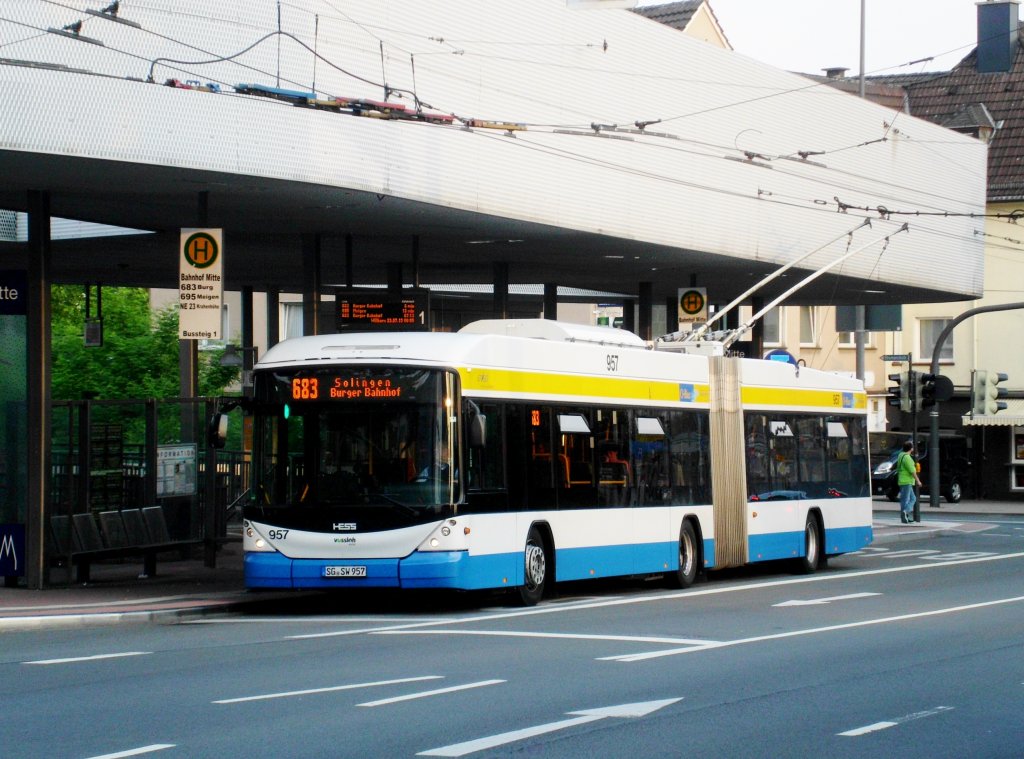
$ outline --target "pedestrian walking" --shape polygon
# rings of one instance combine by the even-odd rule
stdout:
[[[897,484],[899,488],[899,500],[901,511],[901,523],[914,523],[913,508],[916,500],[915,487],[922,485],[917,470],[917,465],[913,455],[914,447],[913,442],[908,440],[904,443],[902,451],[897,458],[896,466],[897,474]]]

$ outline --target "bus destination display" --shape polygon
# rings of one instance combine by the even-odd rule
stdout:
[[[407,290],[401,293],[379,290],[354,290],[345,288],[336,290],[336,328],[339,333],[355,331],[429,330],[429,290]]]
[[[310,371],[303,371],[298,373],[286,372],[262,375],[259,389],[261,399],[272,404],[282,403],[287,404],[406,401],[413,402],[427,398],[433,398],[437,390],[438,372],[434,370],[389,367],[375,368],[370,367],[341,371],[325,367]]]

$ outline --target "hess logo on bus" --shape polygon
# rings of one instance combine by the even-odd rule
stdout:
[[[357,531],[357,523],[342,522],[337,523],[333,523],[333,531]]]

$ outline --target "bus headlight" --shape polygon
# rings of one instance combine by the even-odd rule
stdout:
[[[274,552],[275,550],[251,523],[245,522],[243,532],[243,550],[250,552]]]

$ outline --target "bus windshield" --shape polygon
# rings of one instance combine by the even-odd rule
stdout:
[[[452,400],[455,389],[454,375],[449,372],[403,367],[350,367],[283,370],[257,373],[255,380],[256,410],[254,424],[254,507],[354,507],[396,511],[407,516],[435,516],[457,501],[459,494],[456,405]]]

